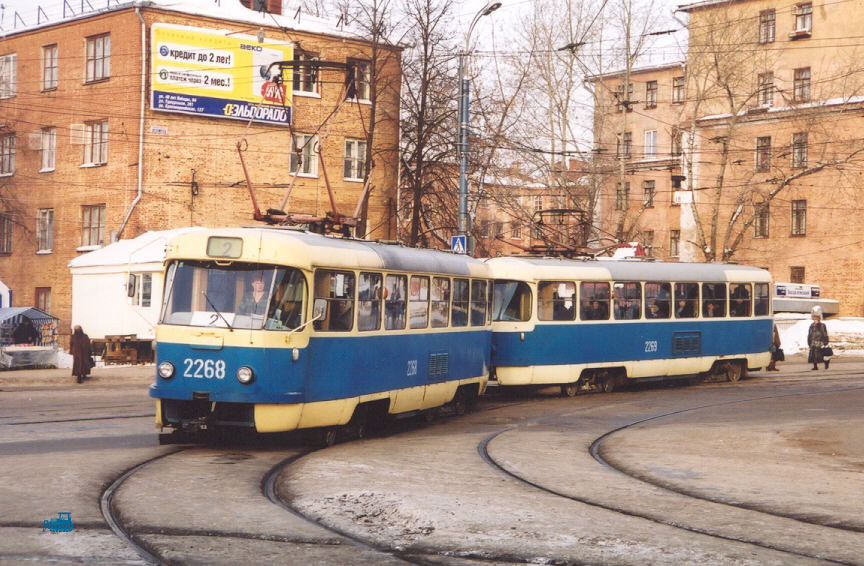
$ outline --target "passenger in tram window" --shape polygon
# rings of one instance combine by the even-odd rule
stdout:
[[[734,284],[730,286],[730,296],[731,300],[730,307],[730,314],[734,317],[746,317],[750,316],[750,299],[749,284]]]
[[[350,331],[353,326],[353,309],[351,300],[331,300],[332,311],[330,321],[329,330],[334,331]]]

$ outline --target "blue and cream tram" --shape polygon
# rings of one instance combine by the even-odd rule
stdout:
[[[487,260],[494,281],[492,361],[498,385],[560,385],[564,395],[575,395],[580,389],[599,388],[608,392],[627,379],[672,376],[708,376],[736,381],[750,368],[764,367],[769,363],[773,321],[770,310],[770,274],[765,270],[733,264],[698,264],[639,261],[606,261],[519,257],[504,257]]]
[[[323,432],[325,442],[339,425],[436,408],[454,401],[459,408],[485,390],[489,374],[491,342],[491,282],[484,262],[446,252],[412,249],[366,241],[326,237],[293,229],[257,227],[198,231],[178,236],[167,245],[165,297],[157,333],[157,376],[150,395],[157,399],[157,426],[181,431],[234,427],[253,428],[260,433],[316,428]]]

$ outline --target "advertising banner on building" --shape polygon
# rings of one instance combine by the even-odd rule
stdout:
[[[164,24],[153,24],[151,39],[151,106],[154,110],[286,125],[291,122],[291,70],[286,70],[279,84],[271,78],[280,74],[278,68],[272,69],[272,77],[262,74],[273,62],[293,59],[293,45],[270,41],[258,42],[256,38],[219,30]]]

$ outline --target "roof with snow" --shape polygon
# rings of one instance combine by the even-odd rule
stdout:
[[[149,231],[133,239],[121,240],[80,256],[70,261],[68,267],[73,268],[99,266],[111,266],[133,264],[156,263],[161,264],[164,260],[167,243],[176,236],[194,231],[205,230],[200,227],[188,227],[161,231]]]

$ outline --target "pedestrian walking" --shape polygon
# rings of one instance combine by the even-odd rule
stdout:
[[[818,370],[818,363],[824,363],[825,370],[829,368],[830,358],[826,358],[824,354],[829,342],[828,334],[826,325],[822,321],[822,311],[820,307],[816,305],[811,312],[812,321],[808,333],[808,343],[809,349],[808,362],[813,364],[812,370]]]
[[[85,378],[89,376],[92,366],[93,368],[91,343],[88,335],[84,333],[80,325],[73,326],[73,333],[70,339],[70,352],[73,357],[73,363],[72,374],[76,379],[77,383],[82,383]]]
[[[776,361],[784,361],[784,357],[779,334],[776,324],[773,325],[773,333],[772,344],[770,348],[771,356],[771,361],[767,367],[767,371],[780,371],[776,367]]]

